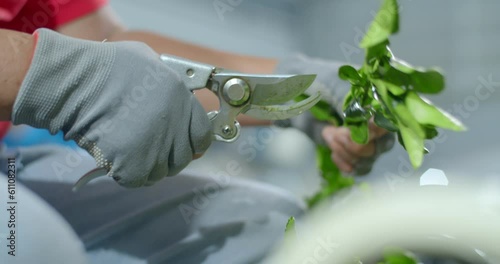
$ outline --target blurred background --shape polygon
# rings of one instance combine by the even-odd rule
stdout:
[[[379,160],[371,174],[361,179],[386,187],[389,191],[403,184],[417,184],[419,175],[430,167],[444,170],[450,178],[450,185],[460,181],[458,176],[474,177],[486,183],[498,176],[500,169],[500,127],[498,115],[500,108],[500,63],[500,19],[497,14],[500,9],[500,2],[493,0],[474,1],[430,0],[400,0],[401,10],[400,33],[392,38],[392,49],[396,56],[418,66],[437,66],[444,70],[447,80],[447,87],[444,93],[429,99],[453,114],[467,125],[469,130],[463,133],[445,132],[441,138],[427,145],[430,151],[421,169],[415,172],[410,167],[407,155],[399,145]],[[130,28],[150,30],[186,41],[222,50],[267,57],[282,58],[298,52],[311,56],[359,65],[363,60],[363,51],[357,48],[358,43],[380,5],[380,1],[342,0],[313,0],[309,1],[291,0],[112,0],[111,4],[122,21]],[[301,197],[311,194],[318,188],[320,182],[314,159],[314,145],[303,135],[296,131],[246,128],[241,137],[235,144],[217,144],[201,159],[191,164],[189,169],[215,173],[223,172],[228,161],[235,160],[242,166],[241,173],[235,176],[251,178],[284,187]],[[30,145],[48,142],[56,142],[74,147],[74,143],[65,143],[60,137],[51,137],[46,132],[22,128],[13,130],[7,140],[8,145]]]

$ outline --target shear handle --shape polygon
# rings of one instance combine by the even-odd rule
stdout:
[[[186,88],[191,91],[207,87],[209,81],[216,69],[214,66],[207,64],[200,63],[192,61],[178,57],[170,55],[163,54],[159,57],[166,65],[176,72],[180,73],[180,76]]]

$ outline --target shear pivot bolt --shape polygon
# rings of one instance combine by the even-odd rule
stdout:
[[[237,78],[232,78],[226,82],[223,88],[223,96],[226,101],[231,105],[235,106],[239,106],[243,104],[248,100],[250,93],[250,89],[248,85],[244,80]]]
[[[232,129],[228,126],[225,126],[222,130],[223,134],[226,135],[230,135],[232,133]]]

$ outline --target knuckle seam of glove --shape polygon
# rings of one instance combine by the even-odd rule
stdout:
[[[108,160],[104,155],[104,154],[101,149],[97,146],[97,144],[80,135],[76,135],[74,139],[79,146],[84,149],[95,159],[96,163],[99,168],[104,168],[108,171],[108,176],[113,177],[114,175],[113,171],[112,170],[113,163]]]

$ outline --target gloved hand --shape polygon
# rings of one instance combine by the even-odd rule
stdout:
[[[12,117],[14,124],[26,124],[34,127],[48,129],[53,135],[62,129],[67,140],[74,139],[78,145],[88,151],[96,160],[98,167],[107,169],[108,175],[112,177],[120,184],[127,187],[136,187],[151,184],[166,176],[176,175],[192,160],[193,156],[204,152],[211,143],[210,123],[204,110],[192,94],[183,85],[178,74],[161,62],[159,55],[144,44],[136,42],[101,43],[81,40],[67,37],[46,29],[36,31],[38,38],[32,62],[15,102]]]
[[[370,140],[368,144],[364,145],[359,145],[352,141],[348,128],[342,127],[334,127],[324,122],[319,122],[308,112],[288,120],[275,122],[276,125],[283,127],[293,127],[302,131],[312,139],[315,143],[329,146],[332,151],[332,159],[339,167],[342,171],[356,175],[364,175],[371,171],[373,165],[378,156],[392,148],[395,141],[395,135],[377,127],[373,124],[370,125]],[[331,110],[341,118],[343,100],[350,88],[350,84],[338,78],[338,70],[343,64],[339,62],[330,61],[310,58],[301,54],[288,57],[280,62],[276,69],[276,73],[287,74],[317,74],[316,80],[307,91],[308,94],[313,94],[319,91],[322,95],[322,99],[328,102],[336,108]]]

